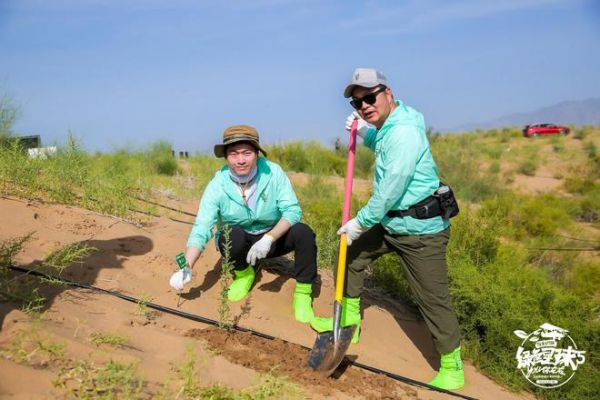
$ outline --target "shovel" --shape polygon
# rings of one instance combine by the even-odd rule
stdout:
[[[356,326],[341,327],[342,299],[345,280],[346,259],[347,247],[347,239],[346,234],[341,234],[336,278],[333,325],[333,331],[324,332],[318,334],[310,354],[308,365],[311,369],[321,372],[329,377],[337,368],[344,357],[351,342]],[[342,225],[348,222],[350,214],[351,198],[355,155],[357,127],[356,119],[351,125],[350,139],[348,153],[342,221]]]

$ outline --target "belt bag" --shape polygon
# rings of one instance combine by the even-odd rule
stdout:
[[[398,217],[402,218],[408,216],[417,219],[427,219],[440,216],[444,219],[449,219],[459,214],[459,207],[453,192],[450,187],[441,182],[439,188],[430,196],[405,210],[390,210],[385,214],[389,217]]]

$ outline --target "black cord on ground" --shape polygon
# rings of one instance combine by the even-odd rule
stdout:
[[[163,208],[178,212],[179,213],[187,215],[194,217],[196,217],[196,214],[185,211],[168,206],[163,204],[146,199],[143,198],[139,196],[136,196],[136,199],[140,200],[153,205],[159,206]]]
[[[432,386],[426,383],[415,380],[351,360],[346,357],[345,360],[351,365],[375,373],[384,375],[397,381],[443,393],[468,400],[476,400],[475,398],[455,392],[442,389]],[[97,291],[117,297],[130,302],[138,304],[142,302],[139,299],[114,291],[93,286],[72,281],[64,278],[51,276],[40,272],[16,266],[10,265],[9,268],[14,271],[26,274],[59,281],[70,286]],[[199,322],[214,326],[218,326],[219,322],[215,320],[153,303],[144,303],[147,307],[153,309]],[[240,332],[249,333],[255,336],[270,340],[278,339],[274,336],[236,325],[232,325],[232,329]],[[293,343],[283,339],[279,339],[287,343],[299,346],[304,349],[310,351],[311,348]]]

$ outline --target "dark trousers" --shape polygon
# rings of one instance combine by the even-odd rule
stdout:
[[[316,235],[308,225],[301,223],[296,223],[280,238],[274,242],[267,256],[269,258],[281,256],[294,251],[295,278],[297,282],[304,283],[313,283],[317,272],[317,265],[316,260],[317,254]],[[254,244],[262,238],[264,234],[254,235],[248,233],[238,226],[231,226],[230,240],[231,244],[230,257],[235,270],[242,270],[247,268],[248,264],[246,260],[247,253]],[[222,232],[218,242],[219,251],[223,254],[225,239]]]
[[[417,304],[432,335],[436,347],[440,353],[448,353],[460,345],[460,331],[456,315],[451,302],[448,285],[448,276],[446,260],[446,249],[449,238],[449,228],[436,234],[416,235],[391,235],[381,225],[377,224],[362,235],[348,247],[347,263],[348,267],[345,291],[345,297],[357,297],[361,295],[364,283],[365,269],[368,265],[386,253],[395,252],[401,259],[405,275]]]

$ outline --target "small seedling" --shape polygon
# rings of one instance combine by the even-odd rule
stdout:
[[[136,315],[140,315],[150,321],[154,316],[154,312],[148,307],[148,303],[152,303],[153,297],[148,294],[144,294],[139,297],[137,304],[137,308],[135,312]]]
[[[219,329],[228,329],[232,326],[231,319],[231,312],[228,299],[228,293],[232,280],[232,275],[233,265],[230,258],[231,245],[231,241],[230,237],[231,229],[227,224],[222,231],[224,242],[221,267],[221,286],[218,309],[219,317]]]

